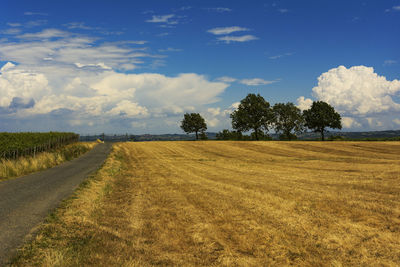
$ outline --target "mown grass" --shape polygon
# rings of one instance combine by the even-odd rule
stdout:
[[[168,142],[128,143],[115,145],[112,153],[101,170],[42,226],[36,239],[20,250],[19,255],[12,263],[16,266],[154,266],[283,266],[287,265],[308,266],[400,266],[400,142],[226,142]]]
[[[89,150],[93,148],[96,144],[95,142],[78,142],[61,147],[52,151],[37,153],[35,157],[31,156],[23,157],[15,160],[5,159],[0,159],[0,181],[5,180],[16,177],[43,170],[49,168],[53,167],[62,163],[73,159],[85,153]]]

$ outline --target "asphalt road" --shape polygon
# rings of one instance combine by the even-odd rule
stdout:
[[[61,201],[70,195],[88,175],[98,169],[102,164],[111,150],[112,145],[108,143],[103,144],[98,144],[95,148],[78,158],[50,169],[11,180],[0,182],[0,266],[6,265],[11,256],[15,253],[17,248],[21,246],[27,238],[30,238],[35,228],[44,220],[47,215],[59,205]]]

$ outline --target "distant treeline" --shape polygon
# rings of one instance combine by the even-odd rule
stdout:
[[[195,140],[195,134],[158,134],[160,135],[148,134],[137,135],[129,134],[98,134],[96,135],[88,135],[80,136],[80,141],[94,141],[98,139],[104,140],[108,142],[117,142],[134,141],[138,142],[143,141],[186,141]],[[400,130],[396,131],[381,131],[359,132],[342,132],[336,131],[326,132],[327,140],[364,141],[400,141]],[[318,133],[306,132],[298,135],[296,140],[307,140],[311,141],[320,140],[320,136]],[[227,137],[220,136],[224,131],[218,133],[212,132],[205,132],[206,135],[209,140],[222,140]],[[228,134],[229,139],[226,140],[252,140],[252,136],[242,134],[240,139],[236,135],[232,138]],[[263,140],[279,140],[280,134],[272,133],[267,136],[262,136]]]
[[[68,132],[58,132],[36,133],[28,132],[14,133],[10,133],[4,132],[0,134],[0,158],[16,159],[21,156],[36,155],[36,153],[45,151],[53,149],[71,143],[79,141],[79,135],[74,133]]]

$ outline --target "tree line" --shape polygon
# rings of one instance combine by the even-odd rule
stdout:
[[[336,112],[334,108],[324,101],[314,101],[310,109],[302,111],[291,102],[285,103],[277,103],[273,106],[259,94],[248,94],[245,98],[241,100],[238,108],[231,113],[232,125],[233,131],[225,129],[217,134],[217,139],[224,140],[244,140],[248,139],[255,140],[270,140],[271,138],[267,133],[273,128],[281,140],[290,140],[297,139],[297,135],[309,129],[317,133],[321,133],[321,140],[325,141],[325,133],[327,128],[336,129],[341,129],[342,127],[340,114]],[[206,139],[206,134],[207,126],[203,117],[198,113],[186,113],[181,123],[181,128],[187,133],[195,133],[196,139]],[[246,136],[242,133],[251,131],[251,136]]]

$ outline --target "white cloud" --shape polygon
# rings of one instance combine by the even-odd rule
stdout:
[[[221,112],[220,108],[208,108],[207,111],[214,116],[217,116],[221,114]]]
[[[259,78],[254,78],[252,79],[243,79],[239,81],[242,85],[243,84],[250,86],[254,86],[265,85],[277,82],[275,81],[270,81]]]
[[[392,120],[395,124],[400,125],[400,119],[397,118]]]
[[[12,104],[14,98],[21,98],[28,101],[37,97],[41,98],[47,95],[51,91],[48,85],[48,81],[45,75],[24,70],[19,69],[17,66],[9,62],[0,69],[0,107],[7,108]]]
[[[163,53],[166,52],[178,52],[182,51],[182,49],[178,49],[170,47],[169,47],[165,49],[159,49],[158,51]]]
[[[131,118],[140,116],[141,117],[147,117],[149,114],[147,108],[141,106],[137,103],[132,102],[128,100],[123,100],[118,103],[112,109],[107,112],[106,113],[106,114],[116,116],[122,116],[129,117]]]
[[[318,99],[326,102],[332,105],[340,112],[344,114],[359,115],[368,115],[392,111],[400,111],[400,104],[393,101],[392,96],[398,96],[400,92],[400,81],[396,80],[388,81],[384,76],[380,76],[374,72],[373,67],[355,66],[347,69],[344,65],[330,70],[318,77],[318,86],[313,88],[313,96]]]
[[[170,77],[156,73],[129,74],[117,73],[110,70],[97,70],[81,68],[70,66],[66,68],[55,65],[48,67],[29,67],[8,63],[0,69],[0,110],[6,111],[17,120],[34,116],[58,116],[58,120],[65,118],[69,125],[79,128],[86,127],[90,121],[97,127],[106,124],[110,127],[122,119],[127,120],[128,126],[132,120],[146,118],[155,127],[165,126],[167,118],[180,117],[185,112],[192,112],[196,110],[204,110],[204,106],[219,101],[219,97],[227,87],[225,83],[208,81],[204,76],[192,73],[181,74],[175,77]],[[217,115],[218,109],[209,109],[210,113]],[[156,123],[152,118],[166,118]],[[215,119],[211,118],[211,124],[216,123]],[[174,131],[180,130],[174,127]]]
[[[27,33],[17,36],[18,38],[25,39],[46,39],[53,38],[66,37],[70,36],[70,33],[56,29],[46,29],[41,32],[35,33]]]
[[[48,15],[47,13],[39,12],[24,12],[24,15],[31,16],[48,16]]]
[[[12,28],[5,30],[1,31],[2,34],[13,35],[15,35],[21,33],[21,29],[17,28]]]
[[[8,26],[13,27],[19,27],[23,25],[20,23],[7,23]]]
[[[175,14],[169,14],[167,15],[154,15],[153,14],[152,19],[146,20],[146,22],[153,23],[160,23],[175,24],[178,22],[169,20],[175,17]]]
[[[23,26],[29,28],[40,26],[41,26],[47,23],[47,20],[36,20],[34,21],[30,21],[24,24]]]
[[[230,27],[219,27],[207,30],[209,31],[206,31],[215,35],[224,35],[229,34],[235,32],[245,31],[249,31],[249,29],[242,27],[237,26],[234,26]]]
[[[51,58],[51,64],[70,65],[74,65],[78,63],[86,66],[103,64],[109,68],[125,70],[131,70],[138,67],[143,62],[142,58],[160,57],[158,56],[149,54],[144,52],[143,48],[135,48],[130,45],[143,44],[147,41],[127,41],[111,43],[95,43],[98,39],[55,29],[46,29],[40,32],[23,34],[18,37],[23,41],[17,42],[3,42],[0,48],[0,58],[10,61],[19,62],[17,63],[39,66],[43,66],[45,62],[48,65]]]
[[[314,101],[308,98],[307,99],[303,96],[302,96],[298,98],[297,99],[297,105],[296,105],[299,109],[303,111],[311,108],[311,106],[313,102]]]
[[[85,23],[81,22],[70,22],[72,23],[67,23],[62,26],[66,26],[69,29],[78,29],[91,30],[95,28],[85,25]]]
[[[226,12],[231,12],[232,10],[231,8],[221,7],[216,7],[212,8],[204,8],[207,10],[213,12],[223,13]]]
[[[286,53],[282,54],[271,56],[268,58],[273,60],[278,59],[284,57],[290,56],[294,54],[292,53]]]
[[[390,60],[385,60],[383,65],[386,66],[393,65],[397,63],[397,61],[395,60],[388,59]]]
[[[289,10],[284,8],[282,8],[277,10],[281,13],[285,13],[289,12]]]
[[[343,128],[356,128],[361,127],[361,124],[354,119],[355,118],[347,117],[343,117],[341,118],[342,122]]]
[[[95,64],[87,64],[75,63],[75,64],[78,68],[91,67],[96,67],[106,70],[112,70],[112,68],[106,65],[102,62]]]
[[[251,35],[246,35],[242,36],[230,36],[218,37],[217,40],[222,41],[229,44],[229,43],[234,42],[246,42],[259,39],[255,36]]]
[[[133,69],[145,64],[143,58],[147,58],[145,67],[149,67],[152,59],[161,60],[162,56],[145,53],[142,48],[131,47],[137,44],[144,44],[145,41],[131,41],[103,43],[99,39],[58,30],[50,29],[24,36],[17,42],[3,39],[0,49],[0,58],[8,63],[0,67],[0,117],[18,123],[21,130],[71,130],[89,133],[97,131],[131,131],[132,122],[146,118],[148,130],[154,132],[166,131],[177,132],[180,128],[175,124],[167,124],[178,120],[184,112],[196,112],[207,111],[208,105],[220,101],[220,96],[230,84],[219,81],[210,81],[205,76],[194,73],[183,73],[173,77],[155,73],[127,74],[120,70]],[[176,50],[167,48],[168,51]]]
[[[240,104],[240,102],[237,102],[233,103],[230,107],[230,109],[234,109],[234,110],[238,108]]]
[[[393,6],[392,9],[396,11],[400,11],[400,5],[398,6]]]
[[[184,11],[192,9],[194,7],[188,6],[182,6],[182,7],[174,9],[172,10],[175,11]]]
[[[218,78],[215,80],[220,81],[226,83],[231,83],[237,81],[237,79],[232,77],[227,76],[223,76]]]

